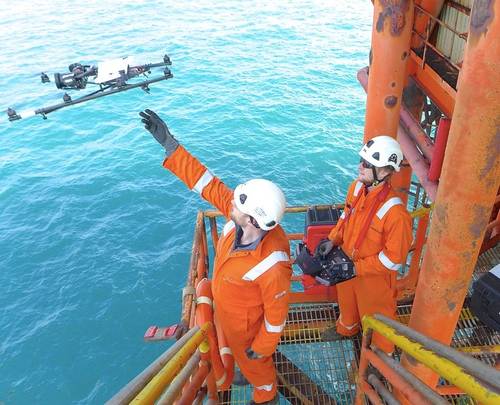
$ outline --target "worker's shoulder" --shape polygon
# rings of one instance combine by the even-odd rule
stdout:
[[[349,198],[356,197],[363,187],[363,183],[357,180],[353,180],[355,181],[352,181],[348,188],[347,194],[347,198]]]
[[[392,219],[401,218],[405,220],[411,220],[410,215],[404,202],[395,192],[391,190],[384,202],[381,205],[376,214],[379,219],[387,218],[387,219],[391,218]]]
[[[288,239],[286,234],[282,227],[279,225],[269,231],[265,238],[262,241],[263,244],[262,249],[262,253],[265,255],[271,254],[278,251],[284,252],[289,255],[290,248]]]

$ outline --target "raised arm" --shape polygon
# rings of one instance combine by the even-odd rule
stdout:
[[[229,218],[232,205],[233,191],[226,186],[221,180],[216,177],[202,164],[183,147],[179,143],[170,132],[166,124],[157,114],[147,108],[145,111],[140,113],[145,127],[153,136],[165,149],[166,155],[163,166],[174,174],[185,183],[189,189],[198,193],[211,204],[222,212],[225,217]]]

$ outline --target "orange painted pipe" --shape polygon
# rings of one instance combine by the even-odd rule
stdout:
[[[475,1],[471,13],[469,34],[462,68],[458,81],[458,91],[432,221],[418,284],[409,326],[423,334],[446,344],[450,343],[469,285],[500,183],[500,166],[499,162],[500,136],[499,126],[500,108],[500,23],[500,1]],[[438,380],[437,374],[405,356],[402,361],[406,368],[431,387],[435,387]]]
[[[408,193],[411,182],[412,170],[412,166],[408,167],[403,167],[400,172],[394,174],[391,182],[394,189],[405,205],[408,199]],[[359,70],[357,74],[358,81],[359,81],[366,93],[368,89],[368,67]],[[401,115],[406,110],[403,105],[401,107]],[[402,130],[401,123],[399,126],[398,133]],[[411,115],[408,111],[406,114]]]
[[[437,191],[437,182],[432,182],[428,180],[427,176],[429,168],[429,165],[416,146],[412,138],[404,128],[401,125],[398,130],[398,137],[397,139],[400,144],[402,150],[405,157],[411,166],[416,176],[430,198],[434,202]]]
[[[373,20],[371,60],[368,81],[367,100],[364,137],[364,143],[376,136],[387,135],[396,138],[399,121],[399,116],[403,89],[407,76],[406,71],[409,54],[409,45],[413,20],[414,6],[413,0],[398,0],[392,1],[374,0],[374,16]]]
[[[405,396],[409,400],[412,405],[424,405],[429,404],[429,401],[409,382],[396,371],[384,363],[373,351],[364,349],[366,350],[365,354],[368,360],[386,379],[391,385]]]
[[[206,361],[202,361],[196,372],[193,375],[192,379],[184,389],[181,398],[177,401],[176,405],[192,405],[203,383],[208,375],[210,369],[208,364]]]
[[[430,181],[438,181],[441,174],[442,169],[442,165],[446,148],[448,137],[451,124],[451,120],[445,117],[442,117],[439,122],[436,137],[435,146],[430,166],[429,171],[428,177]]]

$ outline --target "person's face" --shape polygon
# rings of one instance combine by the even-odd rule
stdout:
[[[239,210],[233,199],[232,203],[232,207],[230,215],[234,223],[238,225],[243,227],[244,226],[250,221],[250,217]]]
[[[375,179],[374,178],[372,169],[373,165],[365,160],[361,158],[358,168],[358,176],[357,180],[367,185],[371,185]],[[385,167],[381,168],[375,167],[375,171],[379,180],[382,179],[390,173],[390,170]]]
[[[357,180],[363,183],[368,185],[373,183],[374,179],[373,176],[372,165],[364,160],[365,159],[361,159],[359,164],[358,167],[358,176]]]

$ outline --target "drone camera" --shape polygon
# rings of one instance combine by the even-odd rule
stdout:
[[[83,89],[86,87],[88,79],[88,75],[93,73],[91,67],[87,65],[83,65],[79,63],[74,63],[69,65],[68,69],[70,73],[54,73],[54,79],[57,89]]]

